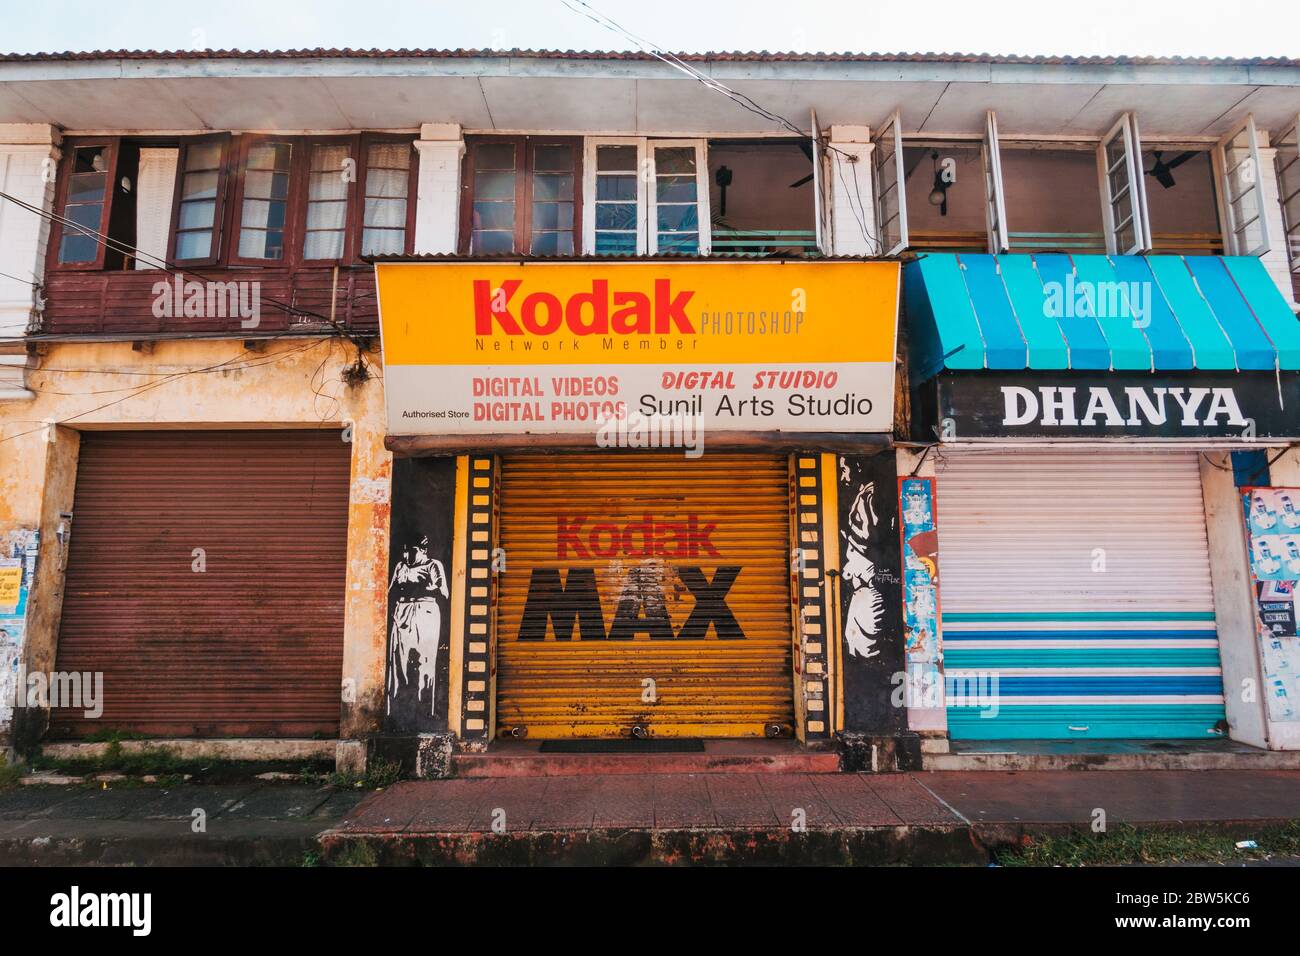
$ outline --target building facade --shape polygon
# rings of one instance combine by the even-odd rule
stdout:
[[[0,571],[0,734],[10,748],[81,745],[116,734],[257,757],[332,757],[353,770],[380,753],[423,775],[453,772],[457,756],[614,739],[743,740],[810,753],[840,751],[845,769],[915,768],[935,753],[1029,740],[1226,741],[1279,750],[1300,742],[1293,510],[1300,489],[1300,340],[1294,279],[1300,268],[1300,62],[725,54],[685,58],[715,81],[706,86],[646,54],[316,52],[32,55],[0,59]]]

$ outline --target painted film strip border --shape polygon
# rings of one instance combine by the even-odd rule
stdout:
[[[463,543],[466,574],[464,634],[462,740],[488,739],[490,735],[492,685],[490,644],[492,623],[491,570],[492,543],[495,531],[495,459],[490,456],[468,456],[468,492],[466,498],[466,535]]]
[[[821,455],[803,452],[795,455],[796,498],[795,504],[797,548],[798,600],[801,632],[800,636],[803,665],[801,675],[806,717],[805,732],[807,740],[822,740],[830,737],[825,597],[824,578],[825,564],[823,550],[825,544]]]

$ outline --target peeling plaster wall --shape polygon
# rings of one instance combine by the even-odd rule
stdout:
[[[338,339],[304,338],[268,342],[263,351],[248,351],[239,340],[157,342],[151,351],[134,351],[130,343],[82,343],[49,345],[27,374],[27,386],[38,394],[33,402],[0,405],[0,536],[22,528],[39,528],[42,537],[37,577],[29,599],[26,658],[29,671],[53,668],[63,585],[62,560],[56,536],[60,512],[72,510],[79,431],[91,429],[140,429],[352,427],[352,459],[340,737],[359,738],[379,731],[384,707],[384,654],[391,456],[384,448],[383,388],[378,354],[367,355],[376,377],[352,389],[339,378],[343,368],[357,359],[355,347]],[[15,722],[15,740],[40,732]]]

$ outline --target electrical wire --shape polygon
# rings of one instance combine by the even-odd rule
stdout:
[[[650,41],[634,34],[608,16],[596,10],[585,0],[560,0],[570,11],[586,18],[600,26],[633,42],[643,51],[697,81],[707,88],[724,96],[746,110],[803,138],[811,135],[789,119],[765,108],[748,96],[723,84]],[[867,229],[864,206],[861,218],[850,203],[850,208],[866,242],[878,249],[883,249],[883,243]],[[860,158],[827,142],[823,148],[844,158],[854,169],[855,185],[857,181],[856,165]]]
[[[182,278],[187,275],[209,282],[223,281],[214,279],[195,269],[183,268],[164,258],[140,250],[133,246],[75,222],[53,211],[44,209],[0,190],[0,199],[5,199],[51,222],[78,232],[105,248],[145,263],[170,276]],[[340,335],[349,338],[356,345],[360,345],[353,332],[329,317],[316,312],[287,304],[271,297],[261,296],[258,302],[267,304],[287,315],[300,318],[313,318],[329,325]]]

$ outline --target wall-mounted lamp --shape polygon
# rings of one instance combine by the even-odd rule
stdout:
[[[931,205],[939,207],[941,217],[947,215],[947,193],[950,183],[945,180],[942,173],[939,169],[937,162],[939,155],[938,150],[933,150],[931,155],[934,172],[933,186],[927,199]]]

